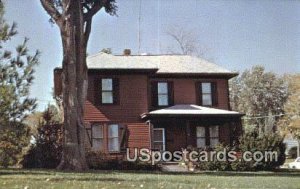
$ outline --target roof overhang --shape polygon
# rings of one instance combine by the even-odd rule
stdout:
[[[226,73],[170,73],[156,72],[155,75],[156,78],[171,78],[169,77],[176,78],[195,78],[199,77],[206,78],[223,78],[230,79],[239,75],[240,74],[236,72]]]
[[[163,109],[161,109],[142,114],[141,117],[144,120],[155,118],[202,118],[206,117],[215,118],[221,118],[226,117],[235,118],[239,118],[245,115],[241,113],[233,111],[219,109],[200,106],[195,105],[191,104],[186,104],[182,105],[177,105]]]
[[[90,73],[107,74],[154,74],[159,70],[156,68],[151,68],[147,69],[141,68],[132,69],[116,68],[100,68],[102,69],[96,68],[89,68],[88,71]],[[58,67],[53,70],[56,72],[61,72],[62,70],[62,68],[60,67]]]

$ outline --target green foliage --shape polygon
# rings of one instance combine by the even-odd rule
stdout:
[[[288,155],[291,156],[289,157],[294,159],[297,158],[297,149],[298,151],[297,146],[293,146],[295,147],[290,148],[288,152]]]
[[[251,133],[247,133],[239,139],[239,146],[232,147],[220,145],[214,149],[217,153],[227,151],[225,152],[233,151],[238,153],[237,158],[238,157],[236,161],[229,161],[231,160],[228,156],[225,161],[217,161],[216,156],[214,156],[214,161],[203,161],[197,164],[197,167],[201,170],[208,170],[231,171],[250,171],[269,170],[273,170],[277,168],[284,163],[285,159],[285,145],[283,142],[283,137],[275,133],[260,135],[254,132]],[[258,151],[263,153],[263,157],[262,161],[254,161],[253,156],[251,161],[245,161],[242,154],[245,152],[250,152],[253,154]],[[275,156],[273,157],[272,161],[268,159],[270,155],[265,154],[266,151],[271,152],[276,152],[277,156],[277,162]],[[250,159],[251,157],[246,156]]]
[[[139,161],[135,162],[124,161],[122,157],[117,157],[113,159],[107,154],[106,154],[102,152],[91,151],[87,151],[86,153],[86,157],[89,168],[93,169],[112,170],[156,170],[158,169],[157,165],[151,165],[151,163],[147,162],[143,162]]]
[[[287,76],[286,79],[288,82],[289,96],[284,106],[285,115],[280,119],[279,123],[279,127],[282,132],[286,134],[291,133],[294,139],[299,140],[300,142],[300,74],[296,74],[298,75]]]
[[[274,115],[279,115],[284,113],[284,105],[288,96],[288,88],[287,84],[283,78],[278,76],[271,72],[266,72],[264,67],[258,66],[254,66],[251,70],[247,70],[243,72],[240,76],[230,80],[230,95],[231,107],[235,110],[246,114],[247,117],[258,116],[268,116],[268,118],[248,119],[245,120],[245,124],[249,126],[255,126],[259,130],[260,134],[267,132],[273,131],[277,125],[278,117],[274,117]]]
[[[34,78],[34,67],[39,63],[39,52],[37,51],[34,55],[30,55],[27,46],[27,39],[20,45],[16,47],[15,51],[10,51],[4,47],[17,33],[16,28],[16,24],[9,26],[4,19],[4,7],[2,2],[0,0],[0,142],[0,165],[5,167],[15,165],[21,158],[23,150],[29,143],[29,129],[22,122],[26,116],[36,108],[36,100],[29,97],[29,90]]]
[[[213,161],[203,161],[197,164],[197,167],[201,170],[213,170],[224,171],[231,170],[231,162],[228,161],[228,157],[226,157],[226,161],[217,161],[216,157],[215,155]],[[225,146],[221,144],[218,144],[215,149],[212,150],[217,152],[217,153],[226,151],[227,152],[228,152],[233,149],[228,146]],[[209,157],[211,156],[211,152],[209,150],[208,153]]]
[[[283,137],[276,133],[267,134],[259,135],[257,133],[253,132],[251,133],[247,133],[243,136],[240,139],[240,143],[238,147],[238,151],[244,152],[249,151],[253,153],[257,151],[264,152],[268,151],[272,152],[276,152],[277,156],[277,161],[273,160],[274,161],[265,161],[265,155],[262,162],[249,161],[245,162],[247,161],[236,162],[231,166],[233,171],[234,170],[242,170],[240,171],[249,170],[255,170],[253,171],[262,170],[272,170],[277,168],[283,164],[285,160],[285,151],[286,147],[284,143],[283,142]]]
[[[29,132],[29,128],[25,126],[25,125],[18,122],[11,122],[9,127],[0,130],[0,166],[6,167],[10,166],[15,165],[22,159],[22,153],[24,148],[28,145],[30,138]]]
[[[37,132],[34,136],[35,142],[31,145],[30,149],[24,157],[22,163],[23,167],[28,168],[53,168],[57,167],[59,163],[61,158],[62,148],[62,127],[61,120],[59,120],[59,111],[53,106],[49,106],[46,111],[44,111],[42,115],[42,119],[38,118],[40,122],[38,127]]]

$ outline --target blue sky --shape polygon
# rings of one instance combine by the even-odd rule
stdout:
[[[181,27],[193,32],[199,41],[199,45],[204,49],[204,57],[209,59],[226,68],[235,71],[242,71],[258,64],[265,66],[268,71],[272,71],[279,74],[300,72],[300,1],[260,0],[216,1],[212,0],[141,0],[142,13],[141,18],[141,52],[154,54],[167,53],[169,48],[176,49],[176,43],[165,33],[171,28]],[[61,65],[62,57],[61,43],[58,28],[48,22],[49,17],[42,8],[38,0],[33,1],[9,0],[3,0],[6,4],[6,18],[9,23],[15,21],[18,25],[19,35],[11,42],[12,46],[22,42],[24,37],[30,38],[29,46],[32,51],[36,49],[42,50],[41,63],[37,69],[35,82],[31,90],[31,95],[39,100],[39,109],[45,108],[48,102],[52,101],[51,93],[53,85],[53,69]],[[124,48],[131,48],[133,55],[138,53],[138,26],[139,0],[117,0],[119,9],[117,13],[119,17],[112,17],[102,11],[96,15],[94,19],[91,37],[89,42],[88,53],[93,54],[104,48],[112,48],[113,54],[121,54]]]

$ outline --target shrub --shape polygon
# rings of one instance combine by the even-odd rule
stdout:
[[[294,159],[297,158],[297,146],[293,146],[295,147],[290,148],[288,152],[288,155],[292,158]]]
[[[239,145],[234,147],[219,145],[214,149],[217,153],[225,150],[226,152],[233,151],[237,152],[241,154],[244,152],[249,151],[253,153],[259,151],[263,153],[267,151],[276,152],[277,156],[277,161],[268,161],[270,160],[265,161],[265,156],[263,156],[263,160],[259,162],[253,161],[255,160],[249,161],[244,161],[241,156],[235,161],[229,161],[228,156],[225,161],[217,161],[215,155],[213,161],[198,162],[197,167],[201,170],[210,170],[231,171],[229,170],[238,171],[248,171],[269,170],[273,170],[277,168],[284,163],[285,159],[285,145],[283,142],[283,137],[277,134],[266,134],[259,136],[254,132],[251,133],[248,133],[241,137],[239,141]],[[210,150],[207,151],[210,153]]]
[[[24,148],[29,145],[29,130],[26,126],[21,123],[17,122],[10,122],[9,126],[0,129],[0,166],[6,167],[16,165],[22,158],[22,153]]]
[[[58,124],[49,124],[44,125],[41,125],[38,129],[38,133],[36,137],[36,143],[32,144],[30,149],[26,155],[24,157],[22,163],[23,167],[28,168],[56,168],[60,162],[62,150],[62,136],[61,129],[62,125]]]
[[[248,133],[241,137],[240,139],[240,143],[237,149],[243,152],[249,151],[253,153],[256,151],[266,152],[267,151],[276,152],[277,156],[277,158],[276,156],[277,161],[264,161],[266,157],[264,155],[264,160],[260,162],[251,161],[247,162],[243,161],[243,160],[239,162],[235,162],[232,167],[234,171],[235,169],[242,170],[273,170],[277,168],[284,163],[285,159],[285,151],[286,147],[284,143],[283,142],[283,137],[276,133],[266,134],[261,135],[259,136],[254,132],[250,133]]]
[[[26,168],[56,168],[60,161],[62,153],[62,142],[63,138],[62,131],[62,124],[60,124],[59,110],[53,105],[49,105],[45,111],[40,114],[32,115],[34,120],[38,121],[38,125],[36,129],[32,133],[34,139],[30,147],[30,148],[24,156],[21,164]]]
[[[90,169],[110,170],[156,170],[158,166],[152,166],[151,163],[145,162],[133,162],[125,161],[124,162],[123,157],[116,157],[112,159],[112,158],[107,156],[107,154],[101,152],[91,151],[87,151],[86,153],[86,157],[88,165]]]

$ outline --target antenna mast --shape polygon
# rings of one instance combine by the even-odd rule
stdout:
[[[141,42],[141,0],[139,2],[139,10],[138,25],[138,56],[140,54]]]

